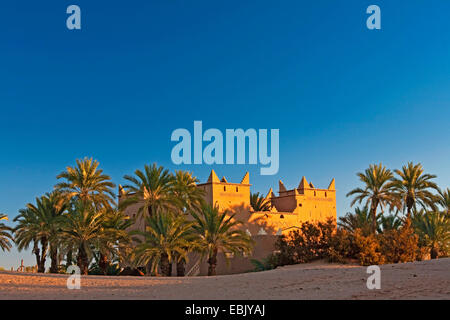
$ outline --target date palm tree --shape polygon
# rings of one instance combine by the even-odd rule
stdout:
[[[425,213],[423,209],[412,214],[412,224],[418,235],[421,242],[430,249],[430,253],[431,259],[437,259],[441,252],[445,255],[449,253],[450,245],[450,221],[444,212],[434,211],[429,211]]]
[[[48,248],[50,248],[50,254],[51,262],[50,273],[58,273],[58,250],[60,239],[60,226],[67,208],[64,198],[57,192],[48,193],[41,197],[36,199],[36,204],[28,203],[27,208],[19,211],[19,216],[14,220],[20,222],[16,228],[16,240],[19,244],[19,250],[27,246],[33,241],[35,242],[40,241],[41,245],[40,255],[38,263],[38,272],[45,272],[45,264]],[[34,248],[35,255],[39,251]]]
[[[251,193],[250,196],[250,203],[254,211],[258,212],[263,211],[269,211],[271,206],[269,201],[264,198],[259,192],[255,193]]]
[[[132,219],[131,219],[120,210],[117,208],[102,208],[104,217],[103,224],[103,229],[106,236],[101,238],[104,242],[99,242],[98,248],[99,254],[98,253],[99,266],[105,276],[112,257],[119,257],[119,251],[130,244],[130,238],[127,230],[133,223]]]
[[[147,267],[147,277],[153,273],[157,273],[158,265],[163,276],[171,276],[171,264],[174,259],[186,259],[189,248],[193,245],[193,237],[191,228],[192,223],[186,221],[185,216],[175,215],[169,212],[161,212],[146,217],[146,226],[145,231],[136,230],[130,234],[141,236],[133,238],[138,244],[135,250],[136,264],[144,264],[151,267]]]
[[[403,221],[402,219],[398,217],[398,211],[394,214],[390,214],[385,216],[381,216],[380,219],[379,227],[378,232],[381,233],[391,230],[399,230],[399,228],[403,225]]]
[[[81,271],[81,274],[87,275],[90,261],[93,255],[93,250],[100,247],[100,246],[108,241],[108,234],[105,230],[104,226],[105,220],[105,213],[98,209],[91,203],[87,203],[83,201],[78,201],[69,211],[69,213],[62,226],[62,239],[66,244],[66,245],[77,249],[77,264]]]
[[[180,201],[177,201],[173,194],[173,177],[169,172],[169,171],[160,166],[154,165],[145,165],[143,173],[140,169],[135,171],[135,176],[125,175],[124,178],[133,184],[131,184],[122,186],[126,191],[126,195],[120,204],[120,208],[124,209],[131,205],[139,204],[138,213],[138,217],[147,216],[153,216],[156,212],[172,210],[180,206],[179,205]]]
[[[390,182],[393,176],[392,172],[381,164],[375,165],[370,165],[368,169],[366,169],[364,173],[356,173],[362,183],[364,183],[364,187],[351,190],[346,197],[354,195],[356,197],[352,200],[351,205],[352,207],[356,202],[360,203],[364,200],[366,200],[366,205],[370,205],[370,211],[372,218],[372,233],[375,233],[377,229],[377,210],[379,206],[382,211],[388,206],[392,208],[400,205],[396,198],[392,195],[392,189]]]
[[[393,177],[390,186],[398,199],[400,199],[407,211],[407,217],[410,217],[412,210],[418,202],[424,209],[427,205],[433,209],[436,209],[435,202],[437,201],[437,197],[431,192],[431,189],[439,190],[436,184],[431,180],[437,177],[434,175],[424,173],[424,169],[420,163],[414,165],[411,161],[407,165],[403,166],[401,170],[396,169],[395,172],[398,177]]]
[[[213,207],[205,203],[200,213],[192,213],[194,220],[193,230],[197,237],[197,249],[204,256],[209,257],[207,261],[209,265],[208,272],[208,276],[216,275],[217,255],[219,251],[237,254],[242,253],[251,253],[253,246],[253,242],[250,236],[245,232],[237,228],[241,225],[241,222],[234,220],[234,215],[228,216],[226,212],[220,213],[218,207]]]
[[[34,254],[36,259],[37,271],[39,273],[45,272],[45,262],[47,254],[48,244],[48,240],[44,237],[41,236],[42,226],[39,216],[35,214],[30,208],[19,209],[19,214],[14,220],[17,224],[14,230],[14,239],[19,252],[23,250],[27,250],[31,243],[33,246],[32,254]],[[41,243],[42,250],[38,247]]]
[[[340,217],[339,220],[338,225],[342,228],[350,232],[354,232],[358,229],[360,229],[363,235],[368,236],[372,232],[372,228],[373,224],[372,221],[373,217],[370,212],[367,205],[361,208],[356,206],[354,213],[348,212],[344,217]]]
[[[202,188],[197,187],[198,179],[189,172],[180,170],[175,172],[174,178],[172,182],[172,191],[174,198],[176,198],[180,207],[179,214],[183,215],[193,211],[198,212],[201,208],[204,203],[205,192]],[[185,276],[185,269],[186,261],[181,257],[175,257],[176,264],[177,276]]]
[[[192,173],[186,171],[178,170],[173,177],[172,184],[172,193],[174,198],[178,199],[178,203],[182,212],[187,213],[193,211],[199,211],[204,203],[205,191],[198,187],[197,188],[198,179],[192,175]]]
[[[87,202],[91,202],[98,206],[110,207],[114,202],[115,195],[112,189],[116,187],[108,175],[103,174],[103,170],[99,169],[99,162],[90,158],[84,158],[83,160],[77,159],[75,168],[68,166],[65,171],[60,173],[56,178],[65,180],[56,184],[55,189],[65,195],[69,199],[75,198]]]
[[[5,223],[0,223],[0,248],[4,251],[9,251],[12,246],[10,242],[12,239],[11,233],[12,229],[4,224]],[[4,214],[0,214],[0,221],[4,220],[8,220],[8,217]]]

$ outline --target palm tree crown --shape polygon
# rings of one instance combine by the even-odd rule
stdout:
[[[360,229],[363,235],[368,236],[372,231],[372,227],[373,223],[372,220],[372,216],[369,210],[367,205],[361,208],[356,206],[354,213],[348,212],[344,217],[340,217],[339,220],[338,225],[344,229],[350,232],[356,231],[356,229]]]
[[[126,175],[124,178],[133,184],[123,186],[126,190],[125,199],[120,202],[121,209],[133,204],[139,204],[138,216],[147,215],[151,216],[160,211],[167,211],[176,207],[177,200],[173,194],[173,177],[167,170],[154,164],[150,166],[145,164],[144,173],[140,170],[135,170],[135,176]]]
[[[10,242],[12,239],[11,233],[12,229],[4,224],[5,223],[0,223],[0,248],[4,251],[9,251],[12,246]],[[0,214],[0,221],[3,220],[8,220],[7,216],[4,214]]]
[[[439,194],[438,203],[444,210],[444,211],[450,219],[450,188],[445,189],[447,190],[443,190],[439,189]]]
[[[90,158],[85,158],[82,160],[76,159],[76,167],[67,167],[66,170],[58,175],[56,179],[65,179],[65,181],[58,183],[55,187],[55,189],[66,195],[69,198],[76,198],[86,202],[94,202],[97,206],[101,205],[109,207],[114,201],[115,196],[113,192],[114,184],[108,175],[103,174],[103,170],[98,168],[99,162]]]
[[[197,187],[198,179],[191,174],[192,173],[185,171],[179,170],[176,171],[172,181],[172,191],[174,198],[178,199],[181,211],[184,213],[187,213],[191,211],[199,211],[204,201],[205,191]]]
[[[267,200],[262,196],[261,196],[259,192],[255,193],[251,193],[250,196],[250,203],[253,210],[257,212],[264,211],[269,211],[271,207],[270,202]]]
[[[430,174],[424,174],[424,170],[421,164],[419,163],[415,165],[410,161],[407,165],[403,166],[401,170],[396,169],[395,172],[398,176],[393,178],[390,185],[398,199],[401,199],[407,211],[407,216],[410,217],[412,209],[418,203],[423,207],[429,206],[434,209],[437,198],[430,190],[431,189],[439,190],[437,186],[432,180],[437,176]]]
[[[383,211],[386,206],[394,207],[399,205],[392,193],[390,182],[393,176],[392,172],[381,164],[375,165],[370,165],[368,169],[366,169],[364,173],[357,173],[360,180],[365,184],[364,188],[358,188],[354,189],[347,194],[347,198],[349,196],[356,195],[351,204],[352,207],[356,202],[360,203],[365,199],[367,205],[370,205],[370,210],[372,217],[372,232],[375,233],[377,226],[376,222],[377,210],[379,205]]]

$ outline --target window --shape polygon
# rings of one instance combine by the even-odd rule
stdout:
[[[327,192],[325,192],[325,197],[327,197]]]
[[[238,187],[236,187],[236,192],[238,192]]]
[[[284,219],[284,215],[280,215],[280,218],[283,219]]]
[[[224,186],[224,191],[226,191],[226,186]]]
[[[316,196],[316,191],[314,191],[314,196]]]
[[[225,252],[225,256],[230,259],[230,258],[234,258],[234,253],[230,252]]]
[[[302,205],[303,204],[299,203],[299,207],[302,207]]]

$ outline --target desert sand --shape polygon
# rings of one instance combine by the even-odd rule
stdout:
[[[68,275],[59,275],[6,272],[0,272],[0,299],[450,299],[450,258],[436,260],[381,266],[381,290],[368,290],[366,284],[367,278],[366,267],[321,263],[315,263],[282,267],[269,271],[210,277],[171,278],[157,277],[121,277],[99,276],[82,276],[80,290],[68,290],[66,284]]]

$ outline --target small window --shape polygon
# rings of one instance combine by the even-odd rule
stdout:
[[[236,192],[238,192],[238,187],[236,187]]]
[[[224,186],[224,191],[226,191],[226,186]]]
[[[316,196],[316,191],[314,191],[314,196]]]
[[[284,215],[280,215],[280,218],[283,219],[284,219]]]
[[[225,255],[226,257],[230,259],[230,258],[234,258],[234,253],[232,252],[226,252]]]
[[[303,204],[299,203],[299,207],[302,207],[302,205]]]
[[[327,192],[325,192],[325,197],[327,197]]]

